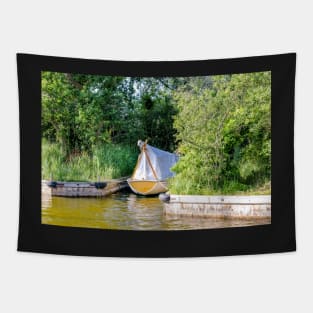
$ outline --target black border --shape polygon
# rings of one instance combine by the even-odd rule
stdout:
[[[294,92],[296,57],[295,53],[277,55],[230,59],[194,61],[167,61],[161,62],[139,61],[106,61],[21,54],[17,54],[20,120],[20,203],[18,251],[23,251],[73,255],[96,256],[153,257],[180,257],[213,256],[284,252],[296,250],[295,231],[294,186],[294,153],[293,149],[294,99]],[[272,223],[268,225],[249,227],[179,231],[124,231],[55,226],[41,224],[41,115],[41,71],[52,71],[107,75],[136,76],[193,76],[264,71],[272,71]]]

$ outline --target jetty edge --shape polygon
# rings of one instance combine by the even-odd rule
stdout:
[[[164,202],[164,215],[173,215],[195,217],[220,218],[241,218],[252,219],[259,218],[266,219],[270,221],[271,217],[271,195],[258,195],[252,196],[248,195],[244,196],[238,195],[230,195],[232,196],[224,195],[213,196],[199,195],[166,195],[162,194],[158,197]]]
[[[123,178],[107,180],[104,182],[69,182],[55,181],[41,180],[42,194],[49,196],[72,197],[105,197],[110,195],[123,189],[128,188],[127,177],[123,177]]]

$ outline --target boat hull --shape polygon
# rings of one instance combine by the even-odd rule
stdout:
[[[167,185],[165,181],[160,181],[154,180],[156,181],[150,180],[135,180],[129,179],[127,180],[128,184],[134,193],[142,195],[156,195],[160,193],[165,192],[168,190]]]

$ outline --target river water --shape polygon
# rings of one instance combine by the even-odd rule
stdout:
[[[177,230],[200,229],[249,226],[267,223],[263,220],[230,220],[206,218],[189,218],[163,215],[163,203],[156,197],[148,197],[138,196],[129,192],[120,192],[104,198],[74,198],[56,197],[42,198],[42,223],[51,225],[81,227],[92,228],[113,229],[128,230]]]

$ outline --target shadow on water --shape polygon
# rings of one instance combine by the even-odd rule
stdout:
[[[157,196],[149,197],[139,196],[129,192],[120,192],[105,198],[70,198],[58,197],[42,198],[42,223],[54,225],[93,228],[131,230],[176,230],[199,229],[220,228],[229,227],[250,226],[260,224],[264,224],[264,221],[253,221],[231,220],[204,218],[187,218],[163,215],[163,204]]]

